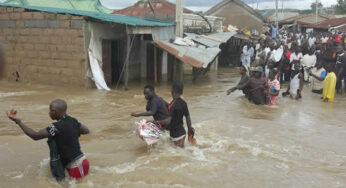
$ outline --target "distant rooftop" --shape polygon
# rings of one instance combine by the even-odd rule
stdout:
[[[114,10],[113,14],[118,14],[130,16],[145,17],[149,16],[148,15],[148,14],[152,14],[152,11],[148,3],[144,1],[139,1],[141,2],[138,2],[132,6],[122,9],[118,10]],[[155,14],[162,15],[175,15],[176,13],[176,5],[166,0],[153,0],[152,3]],[[193,11],[188,9],[184,8],[184,13],[193,13]]]
[[[329,20],[319,22],[315,24],[311,24],[307,25],[308,27],[315,28],[324,29],[328,29],[332,27],[343,26],[341,25],[346,25],[346,17],[342,17],[342,18],[329,19]]]

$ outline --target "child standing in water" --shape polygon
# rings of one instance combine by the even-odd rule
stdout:
[[[271,105],[275,105],[277,103],[277,99],[280,91],[280,83],[277,79],[277,71],[275,69],[271,69],[273,70],[270,70],[269,74],[268,87],[269,89],[265,91],[268,96],[267,104],[271,106]]]
[[[191,125],[191,120],[188,107],[186,102],[180,97],[183,93],[183,84],[181,83],[177,83],[172,86],[172,92],[171,92],[173,99],[171,103],[170,103],[168,107],[168,111],[170,115],[170,117],[160,122],[160,123],[166,127],[168,126],[168,128],[167,128],[170,132],[170,136],[175,145],[179,147],[184,148],[184,144],[186,136],[186,131],[184,128],[183,123],[184,125],[183,120],[184,116],[185,116],[188,129],[188,134],[190,135],[194,135],[194,130]]]

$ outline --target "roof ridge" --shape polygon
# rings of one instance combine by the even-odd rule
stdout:
[[[265,17],[256,10],[251,7],[242,1],[240,0],[224,0],[222,1],[211,8],[205,12],[205,15],[209,15],[216,11],[220,8],[229,3],[233,2],[241,6],[249,12],[256,16],[260,17],[258,18],[264,21],[266,20]]]
[[[8,7],[23,8],[25,9],[37,11],[50,13],[57,14],[66,14],[89,17],[107,22],[111,22],[121,24],[123,24],[135,27],[138,26],[163,27],[164,26],[174,26],[174,22],[167,22],[161,21],[142,18],[131,16],[102,13],[91,11],[80,10],[76,10],[60,8],[34,6],[16,5],[14,4],[0,3],[0,7]]]

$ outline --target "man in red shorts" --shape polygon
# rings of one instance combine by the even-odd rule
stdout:
[[[79,141],[79,136],[82,134],[89,134],[89,129],[84,125],[74,118],[66,114],[67,108],[66,102],[60,99],[52,101],[49,107],[49,113],[51,120],[57,120],[48,127],[41,130],[37,132],[25,125],[16,115],[18,111],[12,110],[7,114],[8,118],[15,122],[22,129],[25,134],[34,140],[40,140],[46,138],[55,141],[58,153],[60,156],[63,168],[67,170],[71,178],[75,179],[79,179],[87,175],[89,170],[89,162],[81,151]]]

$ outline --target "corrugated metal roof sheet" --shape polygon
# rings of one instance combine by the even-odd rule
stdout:
[[[343,26],[336,29],[339,30],[341,32],[346,33],[346,25]]]
[[[132,16],[145,17],[149,14],[152,14],[152,11],[148,3],[144,2],[139,2],[134,5],[123,9],[118,10],[114,10],[114,14],[118,14]],[[170,15],[175,15],[176,11],[176,5],[173,3],[169,2],[166,0],[153,0],[152,3],[155,13],[155,14]],[[184,13],[194,13],[191,10],[184,8]]]
[[[342,17],[344,18],[340,18],[330,19],[325,21],[319,22],[315,24],[309,24],[305,26],[307,27],[316,28],[325,29],[329,29],[329,28],[338,26],[346,24],[346,17]]]
[[[217,33],[213,34],[207,36],[208,38],[192,33],[185,33],[186,36],[196,42],[205,46],[210,47],[218,47],[221,45],[219,44],[225,43],[232,37],[238,33],[235,32],[225,32],[221,33]],[[211,38],[213,39],[217,39],[215,40],[211,40]]]
[[[7,0],[2,3],[19,5],[30,6],[34,6],[47,7],[58,8],[76,10],[81,10],[95,12],[110,13],[113,11],[103,6],[99,0]]]
[[[234,36],[234,37],[239,39],[246,40],[250,40],[250,37],[246,35],[242,34],[237,34],[235,35]]]
[[[4,3],[0,3],[0,6],[4,7],[8,7],[23,8],[25,9],[38,11],[50,13],[61,14],[68,14],[89,17],[100,20],[110,22],[122,24],[133,26],[149,26],[153,27],[158,26],[156,27],[165,26],[170,26],[175,25],[175,23],[169,22],[158,21],[154,20],[135,17],[120,15],[102,13],[86,11],[78,10],[62,9],[58,8],[42,7],[33,6],[17,5],[8,4]]]
[[[218,48],[200,48],[188,46],[181,46],[165,41],[154,41],[154,42],[158,47],[174,56],[183,62],[197,68],[207,68],[210,63],[213,62],[221,50]]]
[[[279,20],[279,23],[286,23],[290,22],[299,21],[303,22],[303,19],[310,17],[316,18],[315,17],[317,16],[313,14],[300,14],[292,17],[290,17],[285,19]],[[318,19],[324,19],[322,20],[330,19],[326,16],[318,15]]]

